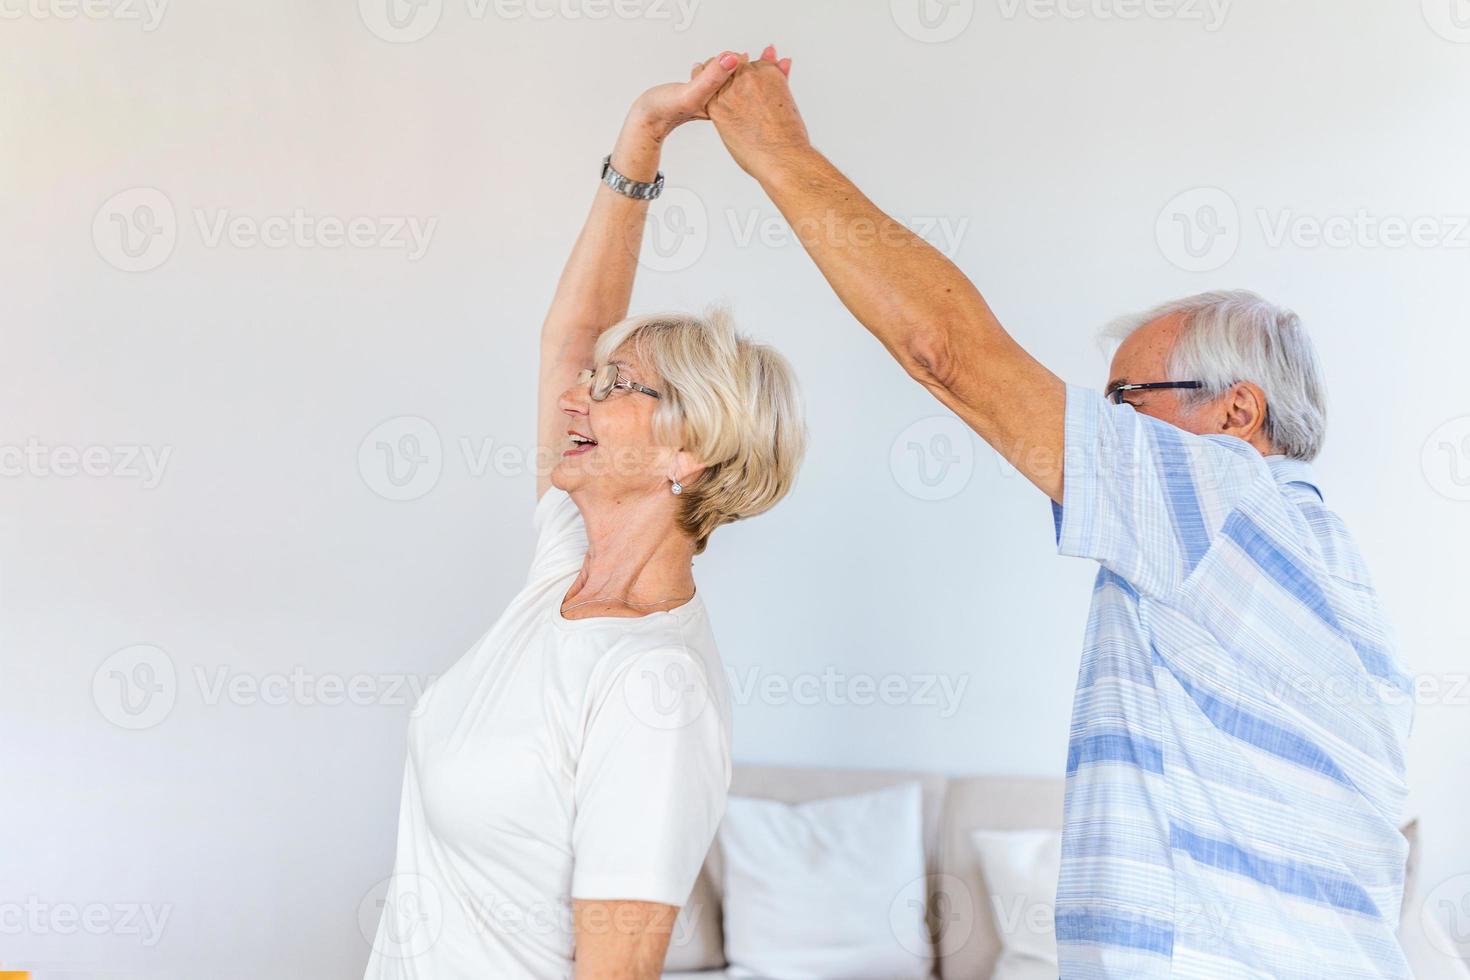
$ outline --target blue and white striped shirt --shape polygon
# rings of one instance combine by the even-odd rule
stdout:
[[[1396,936],[1408,844],[1397,828],[1406,791],[1404,756],[1412,712],[1412,683],[1395,654],[1389,628],[1356,546],[1340,519],[1325,506],[1307,464],[1280,456],[1265,457],[1234,436],[1194,436],[1080,387],[1067,388],[1063,506],[1054,507],[1060,553],[1096,559],[1102,566],[1094,587],[1072,718],[1056,926],[1063,980],[1130,977],[1269,978],[1411,978]]]

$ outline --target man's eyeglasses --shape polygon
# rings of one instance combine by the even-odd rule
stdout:
[[[1204,387],[1203,382],[1199,381],[1167,381],[1147,383],[1116,383],[1109,386],[1105,393],[1106,397],[1115,404],[1122,404],[1124,394],[1128,392],[1167,389],[1198,389]]]
[[[625,389],[636,391],[654,398],[661,398],[660,392],[621,377],[617,365],[610,363],[595,369],[585,369],[578,374],[576,381],[577,385],[590,384],[589,393],[592,400],[599,402],[605,400],[614,390]]]

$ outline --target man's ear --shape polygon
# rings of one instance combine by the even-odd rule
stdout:
[[[1224,434],[1233,435],[1260,448],[1264,443],[1264,431],[1267,408],[1266,398],[1262,389],[1252,382],[1237,382],[1222,397],[1223,413],[1220,422],[1220,431]]]

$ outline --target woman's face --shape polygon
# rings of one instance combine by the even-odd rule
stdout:
[[[624,387],[615,388],[602,402],[591,400],[589,383],[573,384],[560,395],[559,406],[567,420],[565,441],[558,446],[561,456],[551,472],[551,483],[566,491],[617,498],[666,490],[674,472],[677,447],[660,444],[655,438],[653,421],[659,399]],[[659,391],[660,382],[626,345],[613,353],[611,362],[618,366],[618,377]]]

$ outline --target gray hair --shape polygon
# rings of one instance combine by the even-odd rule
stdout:
[[[1315,350],[1297,315],[1245,290],[1207,292],[1166,303],[1144,313],[1120,318],[1105,328],[1104,337],[1119,342],[1143,325],[1167,316],[1182,315],[1178,337],[1168,356],[1169,380],[1200,380],[1204,388],[1180,393],[1185,406],[1199,405],[1219,397],[1237,382],[1248,381],[1260,386],[1268,403],[1263,432],[1273,448],[1291,458],[1310,461],[1318,455],[1325,437],[1326,421],[1325,393]]]

